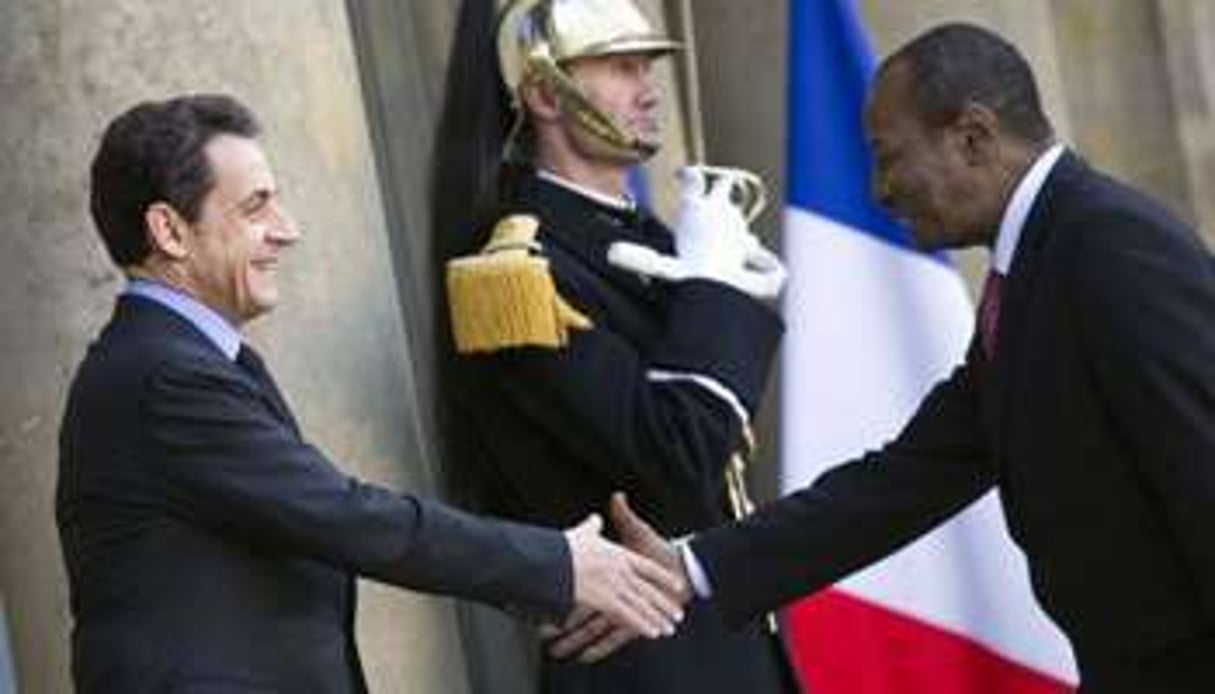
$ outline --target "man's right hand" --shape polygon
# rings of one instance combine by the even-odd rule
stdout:
[[[542,635],[549,641],[548,650],[550,655],[556,658],[578,657],[581,662],[589,663],[601,660],[636,638],[637,633],[612,622],[608,615],[580,608],[563,625],[542,629]],[[680,604],[686,604],[694,595],[681,558],[672,544],[660,535],[647,523],[633,512],[623,493],[615,493],[611,500],[611,518],[617,533],[625,547],[652,561],[677,579],[673,592],[668,593]]]
[[[661,535],[650,525],[632,510],[624,493],[617,492],[612,495],[610,502],[610,515],[613,525],[622,544],[630,550],[650,559],[678,578],[678,591],[675,595],[681,604],[687,604],[694,596],[692,585],[682,559],[673,543]]]
[[[631,637],[642,636],[653,638],[672,635],[684,615],[678,598],[685,584],[679,576],[650,559],[634,553],[601,537],[603,522],[597,514],[592,514],[583,522],[565,533],[572,557],[574,580],[574,600],[579,612],[596,612],[612,625],[613,629]]]

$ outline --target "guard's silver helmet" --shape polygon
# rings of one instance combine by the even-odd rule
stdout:
[[[573,59],[625,53],[667,54],[679,49],[679,44],[658,31],[632,0],[507,0],[499,17],[497,43],[503,81],[518,109],[520,88],[535,82],[547,84],[558,93],[579,127],[591,136],[607,155],[627,160],[641,160],[653,154],[653,146],[624,131],[610,116],[593,106],[562,67]]]

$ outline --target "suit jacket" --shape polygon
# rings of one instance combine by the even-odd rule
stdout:
[[[1192,231],[1135,191],[1092,170],[1066,153],[1049,177],[1031,211],[1003,291],[996,356],[989,362],[975,340],[963,365],[932,390],[901,434],[885,447],[825,473],[815,484],[768,507],[746,524],[707,532],[692,543],[712,580],[714,599],[734,622],[828,584],[912,541],[997,484],[1011,535],[1027,554],[1035,595],[1073,644],[1086,692],[1174,692],[1215,691],[1215,329],[1215,278],[1210,257]]]
[[[119,299],[113,318],[90,349],[73,382],[61,430],[57,517],[71,590],[73,678],[81,694],[159,692],[278,692],[340,694],[364,690],[353,634],[355,573],[399,586],[515,605],[550,616],[563,614],[571,607],[572,581],[567,545],[558,532],[478,519],[439,504],[389,492],[345,476],[302,438],[285,403],[260,364],[244,368],[230,361],[193,325],[157,302],[128,295]]]
[[[734,289],[704,280],[675,283],[648,282],[606,263],[607,247],[623,239],[672,253],[671,231],[643,210],[618,210],[539,177],[525,177],[506,211],[538,215],[541,240],[561,296],[593,320],[593,330],[574,333],[565,350],[517,349],[460,358],[452,365],[459,428],[452,451],[460,468],[475,471],[496,513],[562,527],[605,505],[612,491],[627,490],[633,503],[665,533],[677,536],[724,521],[723,469],[732,452],[742,445],[742,421],[726,400],[706,388],[673,375],[701,374],[728,388],[749,412],[757,406],[783,325],[774,311]],[[544,691],[566,693],[729,692],[749,690],[757,694],[783,691],[784,667],[776,643],[755,624],[734,634],[713,610],[694,604],[676,637],[634,643],[600,664],[590,666],[546,660],[543,665]]]

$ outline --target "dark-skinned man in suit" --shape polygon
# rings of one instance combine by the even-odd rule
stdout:
[[[992,272],[979,307],[975,335],[963,364],[929,393],[902,432],[884,447],[827,471],[809,487],[765,507],[744,522],[709,530],[671,549],[618,502],[614,512],[627,540],[675,568],[685,567],[697,593],[710,598],[736,624],[833,582],[889,554],[958,512],[994,486],[999,490],[1010,533],[1026,554],[1036,597],[1073,645],[1084,694],[1186,694],[1215,691],[1215,330],[1215,277],[1210,256],[1192,230],[1143,194],[1089,167],[1055,139],[1027,63],[1015,48],[989,30],[952,23],[930,30],[894,53],[879,68],[864,119],[874,155],[874,193],[929,249],[984,245],[992,252]]]

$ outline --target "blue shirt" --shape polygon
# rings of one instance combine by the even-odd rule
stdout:
[[[234,361],[242,343],[242,337],[239,331],[217,312],[190,296],[163,283],[132,277],[123,293],[124,295],[137,296],[154,301],[183,317],[202,333],[229,359]]]

